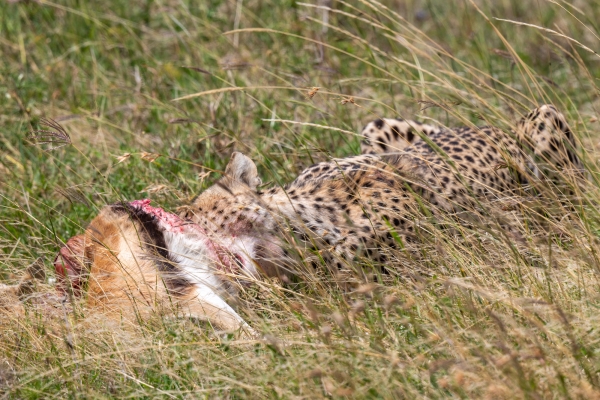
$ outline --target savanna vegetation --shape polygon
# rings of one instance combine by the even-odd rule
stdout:
[[[27,267],[41,257],[49,277],[39,290],[53,291],[52,259],[65,240],[81,231],[104,204],[147,197],[171,211],[185,204],[217,178],[234,150],[253,158],[265,183],[284,184],[315,162],[359,153],[359,130],[369,121],[383,116],[418,119],[448,126],[493,124],[508,129],[531,108],[550,102],[564,112],[577,136],[589,181],[573,188],[576,196],[566,199],[548,189],[536,198],[511,198],[490,208],[490,225],[446,227],[425,215],[422,222],[424,237],[420,256],[401,254],[387,267],[398,270],[391,282],[379,283],[367,274],[357,277],[358,284],[348,290],[325,273],[305,274],[295,286],[267,280],[243,293],[238,310],[265,338],[247,341],[218,335],[189,321],[156,318],[131,324],[106,321],[79,307],[65,304],[55,319],[26,304],[25,313],[15,313],[7,303],[0,314],[0,398],[447,398],[600,398],[600,221],[597,159],[600,152],[598,113],[600,3],[596,1],[497,0],[316,1],[234,0],[11,1],[0,3],[0,281],[6,284],[17,282]],[[58,122],[69,135],[31,136],[45,117]],[[508,234],[497,222],[497,212],[514,221],[520,234]]]

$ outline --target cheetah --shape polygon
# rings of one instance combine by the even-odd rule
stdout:
[[[499,138],[503,146],[506,142],[506,134],[494,127],[477,128],[487,133],[489,137],[475,138],[473,129],[466,128],[450,129],[408,120],[384,118],[375,120],[366,125],[362,132],[361,153],[366,154],[380,154],[405,151],[409,146],[411,153],[431,152],[433,148],[423,137],[427,137],[440,147],[442,151],[457,161],[464,161],[470,165],[477,163],[482,166],[486,159],[491,160],[490,156],[481,152],[495,149],[488,149],[484,141],[493,142]],[[529,165],[536,178],[551,176],[555,182],[560,180],[556,174],[564,174],[581,177],[584,171],[583,164],[576,154],[577,145],[574,136],[563,115],[552,105],[544,105],[533,110],[518,122],[516,129],[509,134],[511,141],[516,139],[518,146],[530,156]],[[476,151],[478,154],[471,154],[467,151],[463,153],[456,147],[462,139],[460,146],[465,150]],[[465,142],[474,139],[479,143],[466,147]],[[490,136],[491,131],[496,131]]]
[[[318,250],[319,257],[333,270],[342,270],[348,262],[361,255],[383,263],[387,261],[388,249],[408,248],[416,243],[416,217],[423,214],[423,208],[437,212],[454,212],[470,209],[479,202],[525,193],[531,183],[545,176],[556,176],[570,172],[580,173],[583,165],[577,156],[574,136],[563,116],[553,105],[544,105],[532,111],[518,123],[514,131],[506,132],[496,127],[446,129],[413,121],[382,119],[369,123],[363,131],[362,155],[322,162],[307,168],[292,182],[283,187],[274,187],[262,192],[257,190],[260,182],[255,164],[242,153],[234,153],[221,179],[202,193],[179,216],[197,224],[215,237],[233,244],[233,251],[245,253],[266,276],[280,274],[290,255],[285,243],[293,243],[296,238],[307,247]]]
[[[241,153],[234,152],[222,178],[176,215],[151,205],[148,199],[106,206],[82,234],[70,238],[60,250],[54,262],[60,286],[79,296],[87,288],[87,305],[105,311],[107,316],[139,315],[149,312],[164,312],[175,306],[175,312],[198,319],[206,319],[214,326],[253,337],[257,334],[225,300],[238,294],[238,287],[265,276],[288,277],[296,274],[298,263],[308,258],[294,255],[294,250],[312,249],[314,253],[308,259],[326,265],[331,272],[342,275],[356,265],[352,261],[363,258],[380,262],[383,272],[391,272],[388,267],[395,250],[414,251],[422,235],[419,218],[428,213],[477,213],[478,203],[528,192],[530,183],[548,176],[550,183],[571,171],[581,174],[582,164],[577,155],[574,137],[563,116],[553,106],[541,106],[518,123],[514,132],[507,133],[495,127],[444,129],[412,121],[376,120],[363,129],[363,154],[316,164],[308,168],[288,185],[259,191],[261,180],[254,162]],[[130,304],[132,313],[124,313]]]

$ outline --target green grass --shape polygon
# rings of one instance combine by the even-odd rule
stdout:
[[[590,173],[590,183],[581,191],[582,205],[574,211],[555,202],[520,207],[524,214],[521,243],[497,229],[457,228],[458,234],[440,230],[426,220],[423,227],[434,231],[423,242],[422,259],[400,258],[396,282],[375,290],[343,291],[323,274],[310,277],[296,288],[268,282],[244,295],[241,313],[271,340],[250,342],[219,339],[187,321],[151,320],[132,328],[96,320],[92,312],[84,316],[69,314],[69,323],[30,312],[24,317],[0,312],[0,395],[9,398],[191,397],[306,398],[331,397],[380,398],[596,398],[600,396],[599,231],[597,172],[598,56],[580,45],[598,50],[600,4],[594,1],[553,4],[541,1],[468,1],[334,2],[329,12],[292,1],[129,1],[89,2],[67,0],[61,3],[20,1],[0,3],[0,282],[13,283],[31,262],[42,256],[50,274],[53,256],[64,241],[81,230],[105,203],[147,197],[170,209],[184,204],[218,177],[234,149],[255,159],[264,182],[290,182],[305,166],[332,157],[358,154],[360,128],[375,117],[390,116],[431,120],[444,125],[494,124],[507,128],[533,106],[550,102],[564,111],[582,145],[581,154]],[[43,117],[56,119],[70,133],[72,144],[49,152],[25,139]],[[528,221],[546,218],[544,231],[529,229]],[[423,101],[443,104],[421,111]],[[306,97],[312,86],[321,88],[313,98]],[[161,154],[153,163],[142,153]],[[521,26],[499,18],[538,26]]]

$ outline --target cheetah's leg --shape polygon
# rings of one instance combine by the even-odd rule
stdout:
[[[559,174],[570,176],[581,176],[584,170],[583,165],[576,153],[577,147],[575,138],[565,119],[564,115],[551,105],[544,105],[533,110],[517,124],[516,133],[521,143],[527,146],[532,153],[536,175],[543,175],[555,181]]]
[[[368,123],[363,129],[361,135],[363,139],[361,143],[361,154],[375,154],[399,152],[404,150],[420,138],[418,132],[428,136],[439,131],[443,128],[410,120],[383,118]]]

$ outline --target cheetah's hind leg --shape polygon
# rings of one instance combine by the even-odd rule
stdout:
[[[361,143],[361,154],[374,154],[395,153],[403,151],[415,142],[420,139],[419,133],[429,136],[442,129],[436,126],[421,123],[416,121],[388,118],[382,118],[368,123],[363,129],[361,135],[363,139]]]
[[[582,178],[584,174],[584,168],[583,164],[577,155],[577,144],[573,133],[566,121],[565,116],[552,105],[543,105],[531,111],[528,115],[521,119],[517,125],[516,133],[521,143],[527,147],[533,157],[534,167],[537,176],[547,178],[556,184],[563,182],[566,177],[569,182],[576,178]]]

